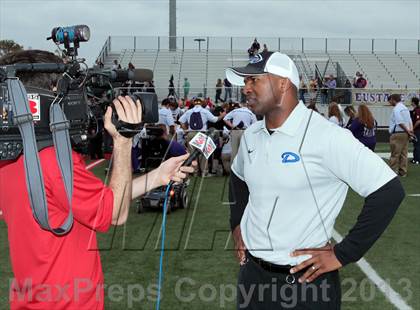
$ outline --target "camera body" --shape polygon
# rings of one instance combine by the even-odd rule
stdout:
[[[22,152],[22,138],[18,126],[14,123],[12,107],[10,101],[10,95],[5,82],[0,83],[0,160],[15,160]],[[35,88],[27,87],[28,102],[32,114],[38,150],[54,145],[50,128],[49,108],[55,98],[54,93],[47,90]],[[79,89],[77,90],[70,90],[66,96],[61,102],[61,106],[70,124],[69,132],[71,140],[74,145],[79,145],[87,140],[87,128],[89,121],[89,115],[85,89]]]
[[[56,93],[45,89],[38,89],[30,87],[25,87],[28,97],[28,102],[33,119],[36,142],[38,151],[46,147],[54,145],[50,125],[50,105],[59,104],[69,124],[69,134],[72,146],[78,149],[82,149],[88,141],[88,129],[95,117],[89,107],[96,93],[91,89],[107,90],[111,89],[114,94],[114,87],[119,87],[128,80],[146,81],[153,79],[153,71],[144,69],[130,70],[102,70],[95,68],[89,69],[82,59],[76,59],[79,42],[87,41],[90,36],[89,28],[84,25],[69,27],[58,27],[53,29],[51,38],[57,44],[64,44],[68,51],[62,54],[69,56],[64,63],[18,63],[0,67],[0,160],[14,160],[23,152],[22,136],[14,118],[11,100],[11,95],[7,85],[7,79],[15,79],[21,73],[63,73],[58,83]],[[121,134],[128,137],[133,136],[141,130],[143,123],[153,123],[158,121],[158,104],[156,94],[136,92],[130,95],[135,102],[138,98],[142,104],[142,123],[136,124],[130,124],[119,121],[115,109],[111,120]],[[82,63],[86,69],[80,69]],[[74,43],[74,47],[70,47],[70,43]],[[104,112],[106,107],[102,106]],[[112,105],[112,101],[107,103]]]

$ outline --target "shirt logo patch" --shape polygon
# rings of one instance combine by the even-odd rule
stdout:
[[[292,163],[300,161],[300,156],[292,152],[286,152],[281,155],[282,159],[282,163]]]

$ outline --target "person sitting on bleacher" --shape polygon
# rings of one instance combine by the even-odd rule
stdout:
[[[356,88],[366,88],[367,84],[367,81],[359,71],[357,71],[356,74],[356,76],[353,81],[353,86]]]

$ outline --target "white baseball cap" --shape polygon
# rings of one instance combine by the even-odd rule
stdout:
[[[225,72],[226,76],[230,83],[237,86],[244,86],[244,77],[251,76],[261,75],[269,73],[285,78],[288,78],[299,90],[299,74],[296,66],[290,57],[279,52],[267,52],[263,52],[252,57],[249,62],[245,67],[237,67],[227,68]]]

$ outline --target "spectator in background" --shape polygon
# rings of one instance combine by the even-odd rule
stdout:
[[[346,124],[345,128],[349,128],[349,127],[352,123],[356,116],[356,112],[353,106],[346,106],[344,110],[344,112],[348,118],[347,124]]]
[[[231,153],[232,159],[234,159],[239,149],[240,142],[244,131],[254,123],[258,121],[257,120],[255,114],[248,108],[246,104],[243,104],[242,107],[240,106],[227,114],[223,119],[227,127],[231,129]]]
[[[341,127],[345,126],[344,125],[343,119],[338,105],[336,102],[331,102],[329,106],[328,113],[328,117],[329,121],[336,124]]]
[[[131,71],[135,70],[135,67],[130,61],[128,65],[128,70],[133,70]]]
[[[411,112],[411,116],[413,125],[413,131],[416,138],[417,139],[413,139],[414,148],[413,153],[413,158],[412,163],[415,164],[419,165],[420,163],[420,115],[419,98],[415,97],[411,98],[411,102],[413,109]]]
[[[369,108],[365,104],[361,104],[358,108],[357,118],[356,116],[348,128],[351,131],[355,138],[359,140],[360,142],[373,151],[374,151],[376,143],[376,139],[375,132],[377,125],[377,123],[374,118]]]
[[[344,88],[346,88],[344,96],[344,104],[348,105],[352,104],[352,90],[351,92],[352,85],[349,79],[346,79],[346,81],[344,85]]]
[[[221,153],[221,157],[223,168],[223,176],[230,175],[231,157],[231,145],[230,134],[228,130],[224,130],[223,133],[223,140]]]
[[[248,54],[250,59],[255,56],[259,52],[260,48],[260,44],[258,43],[257,38],[255,38],[251,46],[248,50]]]
[[[212,111],[215,107],[215,106],[212,101],[210,97],[207,97],[205,100],[206,104],[206,107],[207,109]]]
[[[104,68],[104,66],[103,62],[99,59],[97,59],[95,63],[97,67],[101,68],[100,69]]]
[[[216,149],[209,159],[208,161],[209,165],[209,174],[221,175],[223,170],[223,165],[222,161],[221,154],[223,143],[222,135],[224,128],[224,121],[221,119],[214,123],[208,123],[209,128],[212,128],[217,130],[219,134],[219,138],[214,140],[216,145]],[[229,105],[228,103],[224,103],[220,106],[215,106],[211,111],[214,116],[219,117],[221,113],[226,113],[226,109]]]
[[[166,125],[168,130],[170,134],[172,137],[175,133],[175,124],[174,119],[172,115],[172,112],[169,107],[171,101],[169,98],[165,98],[162,102],[161,104],[161,108],[159,110],[159,119],[157,124],[162,124]]]
[[[307,93],[307,86],[304,81],[302,75],[300,75],[300,79],[299,92],[299,100],[301,100],[305,105],[305,93]]]
[[[321,104],[324,105],[328,104],[328,84],[329,78],[327,77],[326,76],[323,80],[321,88]]]
[[[208,104],[201,98],[195,98],[193,102],[190,104],[191,108],[180,117],[179,121],[184,130],[189,132],[185,136],[186,143],[190,152],[193,152],[194,148],[195,147],[189,146],[189,142],[191,141],[198,131],[207,131],[208,126],[208,122],[215,123],[220,120],[223,119],[226,114],[225,112],[221,112],[219,116],[214,116],[211,112],[204,108]],[[199,158],[199,166],[202,178],[203,177],[207,176],[207,162],[206,158]]]
[[[174,122],[178,122],[180,117],[181,117],[184,112],[183,111],[179,106],[177,101],[176,103],[176,100],[170,100],[169,108],[170,108]]]
[[[222,101],[221,96],[222,92],[223,84],[221,79],[218,79],[216,85],[216,92],[215,103],[218,103],[219,101],[219,100],[223,102],[223,99]]]
[[[316,79],[311,79],[309,85],[309,94],[310,102],[311,104],[316,102],[317,93],[317,89],[318,87]]]
[[[329,102],[332,101],[335,96],[335,90],[337,86],[336,80],[333,75],[330,75],[328,80],[326,84],[328,89],[328,100]]]
[[[112,70],[116,70],[121,68],[122,67],[118,64],[118,60],[115,59],[113,62],[113,64],[111,68]]]
[[[226,77],[223,81],[225,92],[224,100],[225,102],[232,99],[232,85],[228,80]]]
[[[250,61],[254,55],[254,53],[252,47],[251,47],[247,50]]]
[[[390,166],[393,171],[402,177],[407,176],[408,152],[408,146],[410,137],[414,136],[412,129],[412,123],[409,110],[407,108],[401,100],[401,96],[398,94],[392,94],[388,99],[389,103],[394,107],[391,114],[389,125],[390,141],[391,155],[389,163]]]
[[[184,100],[188,100],[188,97],[190,89],[190,81],[189,83],[188,78],[185,77],[184,80],[183,88],[184,94]]]
[[[174,79],[173,74],[172,74],[169,81],[169,86],[168,88],[169,92],[167,97],[173,96],[174,98],[175,96],[175,92]]]
[[[266,44],[263,44],[263,52],[268,52],[268,48]]]
[[[258,41],[257,42],[257,38],[255,38],[252,44],[253,54],[254,55],[258,54],[260,49],[260,45]]]
[[[180,156],[186,154],[186,148],[175,140],[176,139],[171,139],[171,138],[168,134],[167,127],[162,124],[157,125],[162,129],[162,135],[156,138],[162,141],[164,146],[162,149],[167,150],[166,155],[163,160],[166,160],[172,157]]]
[[[353,81],[353,86],[356,88],[365,88],[367,85],[367,81],[359,71],[357,71],[356,74],[356,76]]]

